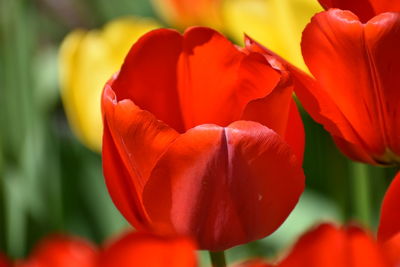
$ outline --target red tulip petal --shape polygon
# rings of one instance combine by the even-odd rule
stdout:
[[[377,157],[385,153],[385,148],[389,147],[397,151],[399,141],[395,138],[396,126],[399,130],[396,116],[400,100],[400,95],[394,88],[400,83],[394,74],[400,70],[400,53],[397,48],[400,44],[400,23],[399,14],[391,13],[381,14],[363,26],[352,12],[334,9],[317,14],[306,28],[303,34],[302,48],[305,62],[322,87],[323,91],[307,92],[315,96],[311,101],[317,100],[319,105],[333,107],[332,102],[337,106],[338,110],[330,109],[335,113],[325,114],[333,120],[347,121],[350,127],[344,123],[338,125],[341,136],[332,132],[332,134],[362,148]],[[353,133],[358,133],[359,137]]]
[[[389,267],[383,255],[381,248],[373,239],[373,238],[360,229],[355,227],[347,229],[340,229],[328,224],[323,224],[312,230],[301,237],[287,257],[279,265],[279,267],[343,267]]]
[[[179,56],[182,50],[182,44],[183,36],[176,31],[165,29],[160,29],[149,32],[138,40],[133,46],[127,56],[119,74],[112,86],[119,100],[125,99],[129,99],[142,109],[149,111],[161,120],[178,131],[184,131],[184,127],[181,116],[179,100],[177,89],[177,77],[176,72]]]
[[[174,238],[162,237],[152,234],[136,232],[131,232],[106,247],[100,257],[98,267],[131,267],[135,266],[158,267],[193,267],[197,266],[195,247],[192,241],[182,238]]]
[[[62,236],[52,236],[45,239],[39,243],[27,261],[16,264],[21,267],[74,267],[78,266],[83,267],[95,267],[97,259],[97,252],[91,244],[84,240],[74,237]]]
[[[360,19],[361,21],[366,22],[370,19],[377,15],[381,13],[388,12],[400,12],[400,2],[395,0],[318,0],[321,5],[326,9],[333,8],[338,8],[344,10],[349,10],[356,14]]]
[[[104,124],[103,147],[103,166],[104,174],[109,192],[114,202],[123,215],[136,227],[142,229],[143,224],[147,221],[146,214],[142,207],[142,201],[141,197],[143,188],[150,174],[158,159],[165,151],[171,142],[173,142],[179,135],[176,131],[156,119],[153,115],[146,111],[140,109],[129,100],[124,100],[117,102],[115,95],[110,87],[106,86],[103,95]]]
[[[264,125],[273,130],[280,135],[284,137],[287,128],[289,113],[291,105],[293,89],[292,85],[289,81],[284,84],[278,85],[271,93],[264,97],[253,100],[249,103],[247,105],[241,117],[242,120],[249,120],[258,122]]]
[[[157,164],[145,188],[143,197],[146,209],[154,224],[158,223],[166,228],[170,227],[174,231],[192,236],[196,239],[201,249],[220,250],[261,238],[273,232],[286,218],[297,202],[304,188],[304,175],[300,165],[286,143],[273,131],[255,122],[239,121],[224,128],[214,125],[203,125],[196,127],[181,135],[169,148]]]
[[[399,210],[400,204],[400,173],[398,173],[392,182],[390,186],[385,195],[382,205],[380,222],[378,232],[378,239],[382,242],[387,241],[400,232],[400,208]]]
[[[312,20],[303,33],[302,48],[304,58],[308,67],[323,87],[324,98],[322,95],[315,97],[321,106],[329,99],[335,104],[354,128],[356,132],[362,132],[364,139],[370,140],[369,145],[375,145],[375,149],[377,153],[381,152],[375,144],[383,144],[380,135],[376,133],[375,129],[371,127],[371,123],[367,121],[369,116],[365,116],[367,113],[365,105],[356,105],[356,103],[363,103],[361,86],[371,91],[369,73],[365,68],[364,50],[361,43],[363,32],[363,26],[352,13],[338,10],[332,10],[317,14]],[[350,140],[350,143],[356,143],[360,141],[355,138],[352,141],[349,136],[345,136],[345,140]],[[355,65],[359,70],[357,75],[353,75]],[[336,114],[331,114],[331,117],[336,117]]]
[[[184,37],[184,47],[179,62],[178,70],[180,103],[185,123],[186,129],[199,125],[209,123],[225,126],[234,121],[239,119],[242,112],[248,102],[254,99],[263,97],[269,94],[279,82],[280,74],[271,67],[262,55],[255,53],[247,54],[242,52],[223,36],[212,29],[195,27],[185,32]]]

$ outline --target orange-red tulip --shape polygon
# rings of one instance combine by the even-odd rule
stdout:
[[[323,224],[301,237],[287,257],[277,266],[282,267],[370,267],[387,267],[391,266],[386,258],[382,248],[369,234],[360,228],[353,226],[346,229],[342,228],[338,228],[329,224]]]
[[[377,16],[363,25],[352,12],[334,9],[315,15],[303,32],[302,49],[305,62],[317,81],[311,86],[298,87],[296,92],[301,102],[314,119],[323,125],[331,134],[337,144],[344,153],[352,159],[372,164],[384,164],[391,165],[400,163],[400,93],[398,89],[400,85],[400,13],[384,13]]]
[[[322,6],[326,9],[333,8],[338,8],[344,10],[349,10],[356,14],[360,19],[361,21],[366,22],[370,19],[377,15],[381,13],[393,11],[394,12],[400,12],[400,1],[396,0],[318,0]]]
[[[161,237],[153,234],[136,232],[131,232],[126,234],[117,240],[109,244],[99,256],[98,267],[131,267],[135,266],[158,267],[193,267],[197,266],[196,246],[190,240],[181,238],[175,238]]]
[[[103,167],[107,185],[114,202],[130,223],[140,230],[152,230],[164,233],[176,233],[193,237],[202,249],[221,250],[264,237],[275,231],[292,210],[304,188],[304,177],[301,167],[304,140],[302,124],[292,96],[293,86],[287,72],[277,66],[272,67],[265,56],[258,53],[238,48],[214,30],[203,28],[191,28],[182,35],[175,31],[165,29],[153,31],[145,35],[132,47],[120,71],[105,87],[102,99],[104,122],[103,151]]]
[[[16,264],[17,267],[77,267],[75,266],[84,267],[96,267],[97,259],[97,252],[94,246],[82,239],[75,237],[60,235],[56,235],[54,236],[50,236],[41,241],[36,247],[33,252],[26,261],[21,261]]]

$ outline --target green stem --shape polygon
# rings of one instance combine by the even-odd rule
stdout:
[[[224,267],[228,266],[226,264],[225,254],[224,251],[214,252],[211,251],[209,252],[211,261],[213,267]]]
[[[368,169],[368,165],[356,162],[352,162],[351,169],[352,182],[353,194],[353,199],[355,215],[356,219],[365,226],[370,227],[371,225],[371,214],[370,191],[370,183],[369,178],[370,180]]]

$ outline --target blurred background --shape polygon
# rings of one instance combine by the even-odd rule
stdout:
[[[113,205],[108,195],[103,179],[99,149],[89,143],[75,122],[73,117],[91,113],[83,110],[80,115],[74,115],[68,95],[73,70],[80,70],[79,62],[61,62],[60,47],[65,37],[77,28],[85,30],[101,29],[113,19],[130,16],[151,18],[153,24],[181,29],[194,23],[216,27],[234,42],[239,44],[244,31],[304,69],[299,52],[299,41],[301,30],[312,15],[320,9],[316,0],[228,0],[211,9],[203,7],[196,13],[182,9],[172,16],[171,7],[165,8],[162,0],[113,0],[0,0],[0,250],[13,258],[25,258],[35,243],[49,233],[60,232],[81,236],[99,244],[129,226]],[[307,181],[307,189],[296,208],[282,227],[274,234],[266,239],[228,250],[228,259],[232,261],[242,258],[264,255],[272,256],[292,243],[300,233],[320,221],[333,220],[339,222],[347,222],[359,217],[366,218],[363,222],[375,230],[378,220],[380,203],[386,188],[395,174],[395,169],[366,166],[352,162],[340,154],[328,134],[301,109],[306,133],[306,147],[304,165]],[[356,209],[357,201],[367,202],[368,211],[360,215]],[[97,77],[97,68],[88,66],[84,75]],[[358,186],[368,186],[369,195],[357,195]],[[97,51],[96,57],[102,57],[101,48],[95,47],[81,55],[84,61],[86,53]],[[358,178],[368,176],[369,183],[360,185]],[[102,84],[106,81],[99,78],[98,83]],[[96,130],[99,137],[102,130]]]

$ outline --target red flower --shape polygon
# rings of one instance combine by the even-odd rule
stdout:
[[[336,227],[329,224],[323,224],[301,237],[287,257],[277,266],[282,267],[370,267],[387,267],[391,266],[386,258],[382,248],[369,234],[360,228],[353,226],[346,229]]]
[[[181,238],[170,238],[157,236],[153,234],[136,232],[129,232],[106,247],[99,257],[98,267],[130,267],[135,266],[158,267],[193,267],[197,266],[196,247],[191,241]]]
[[[396,0],[318,0],[322,6],[326,9],[333,8],[338,8],[344,10],[349,10],[356,14],[360,19],[361,21],[366,22],[370,19],[377,15],[381,13],[392,11],[396,12],[400,12],[400,1]]]
[[[183,36],[176,31],[164,29],[153,31],[142,37],[131,49],[120,72],[105,87],[102,100],[104,123],[103,150],[103,166],[106,182],[113,201],[130,223],[140,230],[150,230],[166,233],[175,233],[192,236],[198,242],[201,249],[220,250],[261,238],[273,232],[283,222],[295,205],[304,187],[304,177],[301,167],[304,139],[302,124],[296,107],[291,97],[293,86],[285,71],[278,67],[272,68],[265,57],[259,53],[239,49],[215,31],[205,28],[190,28]]]
[[[84,267],[95,267],[97,259],[97,251],[91,244],[84,240],[79,238],[60,235],[56,235],[54,236],[50,236],[40,242],[26,261],[21,261],[16,264],[17,267],[77,267],[75,266]]]
[[[317,14],[303,32],[302,46],[303,56],[308,67],[316,79],[316,83],[309,79],[302,82],[308,86],[298,87],[296,92],[301,102],[314,119],[322,124],[331,134],[337,144],[344,153],[352,159],[373,164],[400,164],[400,93],[398,89],[400,85],[400,13],[384,13],[375,17],[365,24],[361,23],[353,13],[336,9],[331,10]]]
[[[385,250],[390,258],[395,263],[400,264],[400,173],[398,173],[392,182],[390,186],[385,195],[382,206],[381,211],[381,215],[378,232],[378,240],[385,245]]]

